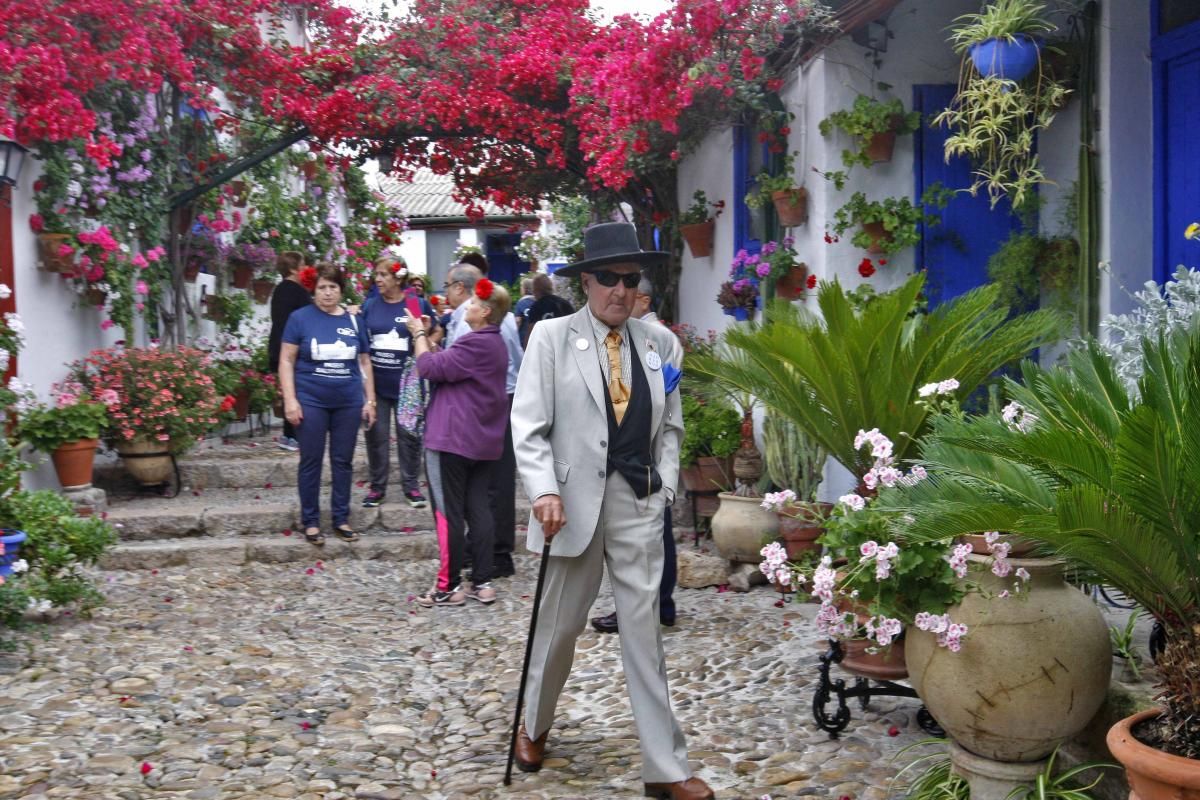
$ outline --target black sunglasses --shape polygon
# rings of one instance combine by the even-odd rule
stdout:
[[[607,287],[612,287],[616,286],[618,282],[622,282],[626,288],[635,289],[639,284],[642,277],[640,272],[626,273],[619,273],[607,270],[595,270],[590,272],[601,285]]]

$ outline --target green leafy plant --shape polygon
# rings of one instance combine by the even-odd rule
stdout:
[[[819,444],[788,418],[770,411],[764,416],[762,433],[767,474],[777,489],[791,489],[802,502],[814,502],[823,474],[823,469],[827,454]]]
[[[856,248],[868,249],[873,248],[889,255],[917,244],[921,241],[920,225],[931,226],[940,222],[940,216],[927,212],[927,208],[943,209],[954,194],[937,182],[925,190],[917,206],[907,197],[889,197],[879,201],[868,200],[864,192],[855,192],[847,203],[836,211],[834,217],[834,231],[840,236],[852,227],[876,224],[883,226],[884,236],[877,238],[863,229],[858,230],[851,239]]]
[[[209,318],[216,322],[218,327],[222,330],[232,333],[237,331],[245,320],[250,319],[254,313],[251,299],[247,294],[240,292],[232,292],[228,294],[219,294],[207,295],[205,300]]]
[[[789,153],[781,159],[778,171],[763,170],[755,178],[756,189],[745,195],[744,203],[751,208],[761,208],[772,201],[773,192],[790,190],[797,187],[794,175],[795,171],[795,160],[798,153]]]
[[[1074,239],[1066,238],[1049,239],[1029,232],[1015,231],[988,260],[989,279],[1000,287],[1002,301],[1019,310],[1028,310],[1039,306],[1044,291],[1054,307],[1065,313],[1073,313],[1076,299],[1069,289],[1074,286],[1078,272],[1078,245]]]
[[[853,445],[857,432],[877,427],[895,442],[897,462],[903,459],[915,440],[928,429],[929,409],[915,403],[920,386],[953,377],[961,384],[957,395],[964,398],[999,368],[1035,348],[1057,339],[1064,327],[1061,316],[1047,310],[1009,318],[1009,309],[996,303],[996,287],[981,287],[940,306],[931,313],[910,318],[924,284],[924,275],[916,274],[897,290],[879,295],[863,313],[856,313],[848,295],[837,281],[822,283],[818,292],[819,318],[786,302],[772,304],[765,324],[731,327],[724,339],[740,359],[722,358],[720,354],[690,358],[688,367],[719,384],[729,385],[753,395],[769,409],[789,418],[853,473],[865,474],[873,462]]]
[[[910,761],[893,779],[889,787],[889,797],[910,771],[921,770],[902,789],[905,800],[968,800],[970,793],[968,781],[953,771],[947,739],[926,739],[904,748],[897,755],[897,759],[916,748],[933,746],[937,748]],[[1088,772],[1117,768],[1113,764],[1101,762],[1085,762],[1056,774],[1055,762],[1060,751],[1056,748],[1029,787],[1019,786],[1008,795],[1008,800],[1092,800],[1091,791],[1097,787],[1103,778],[1103,773],[1098,773],[1092,781],[1085,785],[1078,785],[1077,778]]]
[[[38,405],[21,415],[18,427],[19,436],[35,450],[49,454],[63,444],[80,440],[98,438],[106,423],[107,409],[101,402],[80,401],[65,405]]]
[[[733,454],[739,446],[741,417],[737,410],[728,403],[715,398],[701,398],[685,393],[681,398],[684,423],[684,437],[680,451],[680,466],[685,467],[693,465],[698,457],[710,457],[724,458]]]
[[[870,167],[873,162],[867,151],[873,135],[893,131],[898,134],[910,134],[920,128],[920,112],[906,112],[900,99],[881,101],[866,95],[859,95],[850,109],[835,111],[818,124],[822,136],[829,136],[835,128],[857,138],[856,150],[843,149],[842,162],[848,168],[858,165]]]
[[[710,219],[714,219],[720,215],[724,208],[724,201],[710,202],[703,190],[696,190],[693,195],[693,203],[680,214],[680,225],[697,224],[703,223]]]
[[[1042,16],[1046,6],[1026,0],[990,0],[979,13],[964,14],[955,19],[949,39],[956,52],[965,52],[970,46],[992,39],[1015,41],[1018,35],[1034,36],[1053,32],[1057,28]]]
[[[987,530],[1006,530],[1046,544],[1074,563],[1088,581],[1111,586],[1143,607],[1164,626],[1168,640],[1158,662],[1163,712],[1152,739],[1167,752],[1195,759],[1200,753],[1200,693],[1192,676],[1200,657],[1200,501],[1194,478],[1200,471],[1200,328],[1144,343],[1145,371],[1139,383],[1140,399],[1132,398],[1114,368],[1113,359],[1093,343],[1069,354],[1065,365],[1047,370],[1028,363],[1022,368],[1023,385],[1009,380],[1006,388],[1012,400],[1000,421],[967,420],[963,428],[933,437],[941,451],[925,451],[930,480],[902,490],[908,501],[895,509],[909,516],[912,535],[942,539]]]
[[[1114,655],[1122,660],[1132,674],[1135,679],[1140,678],[1139,666],[1141,658],[1136,649],[1134,641],[1136,624],[1138,620],[1138,613],[1130,613],[1124,626],[1109,626],[1110,639]]]

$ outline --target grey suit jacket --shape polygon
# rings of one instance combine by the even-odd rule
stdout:
[[[606,478],[608,428],[602,371],[585,307],[571,316],[543,321],[533,328],[519,374],[512,409],[512,434],[517,465],[530,500],[549,493],[562,496],[567,525],[553,539],[551,553],[557,556],[577,556],[585,550],[597,528]],[[628,334],[645,371],[652,398],[652,453],[668,499],[674,497],[678,474],[678,456],[684,430],[678,389],[666,397],[662,369],[651,369],[647,361],[650,352],[657,353],[662,362],[681,368],[681,350],[675,335],[664,326],[631,319],[627,322]],[[531,514],[526,545],[534,552],[541,552],[544,542],[541,526]],[[578,348],[579,341],[587,342],[587,349]]]

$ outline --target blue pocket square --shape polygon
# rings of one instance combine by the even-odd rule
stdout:
[[[661,370],[664,381],[665,393],[669,394],[676,389],[681,378],[682,371],[669,363],[665,363]]]

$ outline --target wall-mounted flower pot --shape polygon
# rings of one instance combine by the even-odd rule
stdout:
[[[240,179],[237,179],[230,182],[230,195],[234,203],[238,206],[244,206],[247,204],[249,191],[246,182]]]
[[[88,287],[84,292],[83,297],[88,306],[101,307],[104,305],[107,295],[105,291],[96,287]]]
[[[793,227],[804,224],[808,218],[808,211],[807,206],[808,194],[806,189],[802,187],[772,192],[772,198],[780,225],[787,227]]]
[[[990,39],[971,46],[969,52],[974,67],[982,76],[1000,78],[1015,81],[1020,81],[1029,75],[1038,63],[1041,43],[1032,37],[1018,34],[1013,41],[1005,39]]]
[[[268,303],[270,299],[275,286],[275,282],[268,279],[254,279],[251,284],[252,293],[256,303],[263,304]]]
[[[893,242],[893,237],[892,233],[886,230],[882,222],[862,223],[862,229],[871,239],[873,243],[866,249],[873,254],[882,254],[888,251],[884,244]]]
[[[300,169],[305,178],[310,181],[316,178],[318,167],[316,161],[304,161],[301,165]]]
[[[74,271],[74,263],[73,254],[64,255],[60,252],[64,245],[69,245],[71,240],[70,234],[58,233],[38,233],[37,237],[39,266],[43,271],[58,273],[68,273]]]
[[[64,489],[86,487],[91,485],[94,459],[99,439],[92,438],[65,443],[51,453],[52,462],[61,485]]]
[[[688,246],[693,257],[700,258],[711,256],[715,235],[715,219],[710,219],[705,222],[680,226],[680,232]]]
[[[807,265],[803,262],[794,266],[784,275],[775,282],[775,297],[788,300],[803,299],[807,280]]]
[[[231,261],[232,270],[231,283],[234,288],[243,289],[248,289],[253,278],[253,267],[244,262],[236,261]]]
[[[874,134],[867,143],[866,154],[873,163],[884,163],[892,161],[897,133],[893,130]]]

